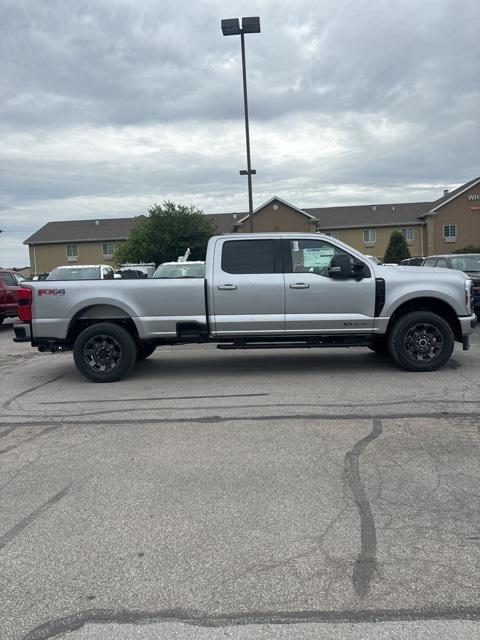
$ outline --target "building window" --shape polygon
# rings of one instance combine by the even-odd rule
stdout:
[[[375,244],[376,240],[376,230],[374,229],[364,229],[363,232],[363,241],[365,246],[372,246]]]
[[[66,245],[66,250],[67,260],[70,261],[77,261],[78,259],[78,246],[74,244],[69,244],[71,245]]]
[[[451,224],[449,225],[444,225],[443,228],[443,237],[446,243],[447,242],[454,242],[456,241],[457,233],[457,229],[455,224]]]
[[[102,253],[104,257],[112,257],[114,252],[114,247],[113,243],[103,243],[102,246]]]
[[[324,235],[331,237],[335,239],[338,239],[338,233],[336,232],[325,232]]]
[[[414,238],[414,228],[412,227],[402,228],[402,233],[404,237],[407,242],[413,242]]]

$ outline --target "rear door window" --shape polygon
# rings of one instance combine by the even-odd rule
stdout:
[[[434,267],[437,259],[435,258],[426,258],[423,266],[430,267]]]
[[[275,273],[275,255],[274,240],[262,240],[242,240],[226,241],[223,245],[221,267],[223,272],[234,274],[268,274]]]

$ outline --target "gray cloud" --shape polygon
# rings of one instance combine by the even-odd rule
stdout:
[[[256,204],[275,193],[304,206],[349,202],[435,198],[442,185],[453,186],[478,175],[480,46],[477,35],[480,12],[477,0],[403,0],[396,2],[358,0],[233,2],[181,0],[163,4],[152,0],[59,0],[47,2],[4,0],[0,8],[2,73],[0,79],[0,228],[9,228],[0,237],[0,262],[25,260],[25,252],[17,243],[48,219],[134,214],[149,204],[149,197],[161,201],[166,195],[190,201],[210,211],[245,209],[245,182],[237,175],[244,162],[239,38],[222,38],[220,18],[260,14],[263,34],[246,37],[254,167],[259,171],[255,183]]]

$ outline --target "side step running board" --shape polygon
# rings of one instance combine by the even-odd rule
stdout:
[[[217,344],[217,348],[222,350],[249,349],[269,349],[292,348],[323,348],[346,347],[360,347],[369,346],[372,342],[371,336],[324,336],[322,337],[311,338],[300,340],[276,341],[263,341],[235,340],[230,343],[223,343]]]

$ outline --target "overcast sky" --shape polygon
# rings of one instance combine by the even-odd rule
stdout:
[[[253,167],[258,170],[254,182],[254,207],[276,194],[299,207],[437,199],[445,186],[452,188],[480,174],[480,37],[480,3],[476,0],[267,0],[232,2],[210,0],[0,0],[0,230],[0,266],[28,265],[28,253],[21,241],[49,220],[128,216],[145,212],[153,203],[169,199],[195,205],[209,213],[247,210],[246,179],[237,173],[245,164],[240,48],[239,37],[222,37],[220,18],[260,15],[263,33],[246,36]]]

